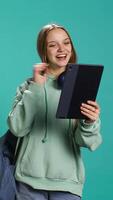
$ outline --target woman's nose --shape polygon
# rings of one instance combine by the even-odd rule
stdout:
[[[63,51],[64,49],[64,45],[63,44],[59,44],[58,47],[58,51]]]

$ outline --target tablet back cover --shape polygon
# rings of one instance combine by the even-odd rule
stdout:
[[[86,102],[88,101],[86,100],[91,100],[95,101],[99,87],[100,82],[103,70],[104,67],[101,65],[73,64],[69,64],[67,68],[67,71],[65,77],[64,84],[62,89],[60,98],[56,115],[57,118],[71,118],[84,119],[86,118],[82,113],[81,115],[80,109],[81,103]]]

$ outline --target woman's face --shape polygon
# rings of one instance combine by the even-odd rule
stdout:
[[[46,48],[47,54],[47,59],[51,67],[65,67],[69,61],[71,56],[72,48],[70,39],[66,32],[62,29],[58,28],[57,29],[51,30],[48,34],[46,39],[47,49]]]

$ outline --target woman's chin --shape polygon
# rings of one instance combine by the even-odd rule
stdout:
[[[50,63],[50,66],[53,68],[59,68],[57,67],[61,68],[65,68],[67,66],[68,62],[66,61],[60,61],[56,62],[54,64],[52,63]]]
[[[66,67],[68,63],[69,62],[58,62],[57,65],[62,68],[62,67]]]

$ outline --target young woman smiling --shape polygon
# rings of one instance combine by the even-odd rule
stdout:
[[[56,24],[49,24],[42,28],[38,35],[37,46],[38,53],[43,63],[35,64],[33,68],[33,77],[27,80],[18,88],[13,108],[9,114],[8,119],[8,125],[13,134],[17,136],[18,138],[23,137],[23,141],[17,161],[15,173],[15,179],[17,180],[18,192],[17,200],[30,200],[28,199],[37,200],[79,200],[81,199],[85,176],[85,171],[80,151],[82,146],[94,151],[101,143],[99,111],[100,112],[99,106],[96,102],[88,100],[87,104],[83,103],[81,106],[81,112],[88,117],[87,121],[78,119],[74,121],[67,119],[57,119],[55,117],[61,91],[58,86],[57,79],[60,74],[65,71],[68,63],[77,63],[77,56],[70,36],[65,28]]]

